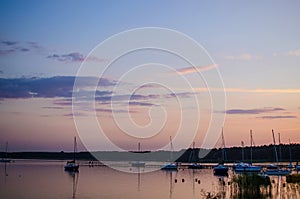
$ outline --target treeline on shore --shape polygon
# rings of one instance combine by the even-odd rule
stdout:
[[[131,161],[139,159],[139,160],[152,161],[165,161],[170,159],[170,151],[159,151],[147,153],[143,153],[139,154],[130,152],[123,152],[103,151],[101,152],[80,152],[76,153],[76,159],[81,160],[94,161],[97,159],[93,156],[95,155],[98,159],[106,161],[112,160],[127,161]],[[201,162],[205,163],[214,162],[220,162],[223,160],[222,157],[223,149],[219,148],[220,149],[215,148],[211,150],[197,148],[193,149],[189,148],[190,149],[173,152],[173,157],[175,157],[176,162]],[[0,152],[0,158],[19,159],[37,159],[60,160],[67,160],[73,158],[74,154],[70,152],[10,152],[6,154],[5,152]],[[293,162],[300,162],[300,144],[282,145],[284,144],[276,146],[279,161],[284,162],[290,162],[290,148],[291,150],[291,157]],[[274,145],[252,147],[252,158],[253,162],[275,162],[275,154]],[[226,148],[226,162],[236,162],[242,160],[242,147],[232,147],[230,148]],[[250,162],[250,147],[244,147],[244,162]]]

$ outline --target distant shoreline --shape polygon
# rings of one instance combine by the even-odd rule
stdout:
[[[145,161],[169,161],[171,152],[169,151],[159,151],[143,153],[127,152],[105,151],[101,151],[99,152],[80,152],[76,153],[76,159],[81,160],[92,161],[96,161],[98,157],[98,159],[102,161],[134,161],[138,159]],[[173,152],[174,161],[179,162],[192,162],[207,163],[218,162],[222,161],[222,148],[217,149],[215,148],[211,150],[197,148],[193,149],[190,148],[186,150],[177,151]],[[33,159],[56,160],[67,160],[72,159],[74,154],[71,152],[10,152],[6,154],[5,152],[0,152],[0,158],[17,159]],[[253,162],[275,162],[274,145],[269,145],[267,146],[263,146],[253,147]],[[232,147],[230,148],[226,148],[227,158],[226,162],[230,163],[235,162],[241,161],[242,147]],[[279,162],[290,162],[289,145],[280,145],[281,151],[281,158],[279,154]],[[300,144],[291,144],[292,158],[292,162],[300,162]],[[244,162],[250,162],[250,147],[245,147],[244,149],[245,157]],[[279,151],[279,146],[277,146],[277,151]],[[93,157],[96,156],[97,158]]]

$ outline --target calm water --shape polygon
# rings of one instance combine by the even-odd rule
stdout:
[[[229,177],[220,177],[214,176],[211,169],[193,170],[180,170],[177,172],[172,172],[157,170],[158,171],[143,173],[149,168],[132,168],[127,162],[119,163],[114,163],[114,166],[118,166],[124,170],[133,171],[138,173],[126,173],[102,166],[96,166],[92,167],[81,165],[79,173],[73,173],[65,172],[63,168],[65,162],[61,161],[38,161],[18,160],[8,164],[0,163],[0,198],[7,199],[33,199],[37,198],[50,199],[60,199],[75,198],[80,199],[117,198],[163,198],[205,198],[209,192],[213,195],[217,195],[223,198],[232,198],[231,186],[227,184],[231,181],[232,173],[229,173]],[[284,177],[272,177],[272,194],[271,198],[300,198],[300,186],[293,184],[287,184]],[[150,169],[159,168],[160,163],[148,163]]]

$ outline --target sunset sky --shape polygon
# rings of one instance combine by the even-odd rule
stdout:
[[[145,150],[169,149],[169,136],[174,138],[174,147],[178,150],[195,141],[196,147],[207,146],[202,143],[209,129],[216,133],[214,147],[221,147],[220,139],[221,126],[224,126],[224,135],[227,146],[239,146],[242,140],[249,146],[249,130],[253,130],[255,145],[272,144],[271,130],[281,134],[281,143],[288,143],[289,138],[293,143],[300,143],[300,25],[300,1],[253,1],[249,2],[231,1],[188,1],[131,1],[130,5],[127,1],[37,1],[29,0],[25,1],[9,0],[0,2],[0,151],[4,150],[6,141],[9,142],[9,151],[72,151],[72,140],[74,136],[97,147],[87,147],[80,142],[79,149],[115,150],[108,141],[125,150],[136,150],[138,141]],[[97,52],[97,46],[110,37],[124,31],[145,27],[157,27],[171,29],[183,33],[202,45],[203,50],[199,57],[196,51],[187,52],[201,58],[201,63],[191,66],[185,61],[167,52],[151,50],[144,50],[130,53],[113,62],[112,58]],[[89,97],[80,100],[80,110],[72,111],[72,98],[73,86],[77,75],[81,84],[79,90]],[[86,64],[95,66],[95,74],[99,73],[103,66],[108,63],[112,63],[101,77],[89,72],[88,77],[79,75],[80,66]],[[108,140],[95,140],[92,134],[93,128],[88,124],[95,116]],[[129,39],[105,49],[112,54],[125,46],[132,44]],[[73,118],[74,114],[85,131],[77,132]],[[89,107],[89,98],[95,94],[95,107]],[[221,120],[224,116],[224,123],[214,126],[215,117]],[[186,128],[178,138],[176,132],[180,127]],[[174,40],[173,47],[183,46],[179,40]],[[95,82],[99,83],[96,91],[90,88]],[[191,139],[194,129],[196,128],[195,138]],[[127,132],[122,131],[119,125]],[[211,105],[216,101],[216,106]]]

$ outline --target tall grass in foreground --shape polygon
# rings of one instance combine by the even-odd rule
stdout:
[[[270,197],[272,192],[271,191],[272,188],[270,179],[271,178],[262,176],[255,174],[244,174],[240,175],[237,175],[233,176],[231,187],[231,192],[232,198],[261,198],[266,198]]]

